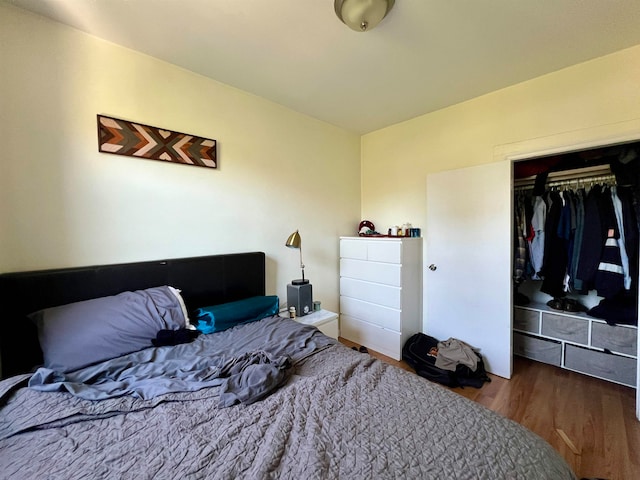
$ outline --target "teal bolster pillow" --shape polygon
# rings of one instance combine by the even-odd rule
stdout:
[[[277,296],[257,296],[241,300],[218,305],[204,307],[196,309],[192,318],[192,322],[200,332],[207,334],[222,331],[238,325],[253,322],[277,314],[279,310],[279,300]]]

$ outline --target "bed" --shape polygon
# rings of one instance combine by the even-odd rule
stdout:
[[[33,320],[67,305],[94,305],[94,300],[117,298],[130,292],[150,291],[162,285],[177,288],[191,321],[203,306],[215,308],[265,297],[265,255],[260,252],[246,253],[0,275],[0,293],[3,309],[3,334],[0,341],[3,379],[0,383],[0,471],[5,478],[87,478],[338,479],[436,479],[575,479],[568,465],[544,440],[516,423],[427,380],[346,347],[314,328],[274,314],[175,344],[148,347],[62,373],[46,367],[56,353]],[[115,365],[123,375],[103,381],[103,372]],[[94,318],[84,311],[81,323],[74,326],[73,336]],[[95,353],[94,349],[80,348],[84,355]],[[268,386],[256,394],[255,385]]]

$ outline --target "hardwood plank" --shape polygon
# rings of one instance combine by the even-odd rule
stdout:
[[[510,380],[491,375],[492,381],[479,389],[467,387],[449,389],[525,426],[549,442],[566,460],[578,477],[601,478],[612,480],[626,480],[640,478],[640,423],[635,416],[635,389],[615,384],[577,373],[519,357],[514,357],[514,373]],[[370,349],[370,355],[397,367],[413,371],[405,362],[394,360]],[[349,347],[358,345],[341,338],[341,342]],[[563,432],[568,442],[560,435],[559,430]]]

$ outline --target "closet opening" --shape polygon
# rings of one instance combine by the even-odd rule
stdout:
[[[513,342],[515,354],[632,387],[636,387],[638,346],[638,295],[640,227],[640,142],[636,141],[522,160],[513,163],[514,208],[513,293]]]

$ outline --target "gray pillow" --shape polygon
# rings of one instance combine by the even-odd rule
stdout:
[[[73,371],[88,365],[116,357],[152,346],[151,340],[155,338],[159,330],[166,329],[176,330],[185,327],[187,323],[178,291],[167,286],[162,286],[131,292],[126,292],[113,296],[99,298],[45,309],[28,315],[37,325],[40,344],[43,352],[45,367],[61,372]]]

